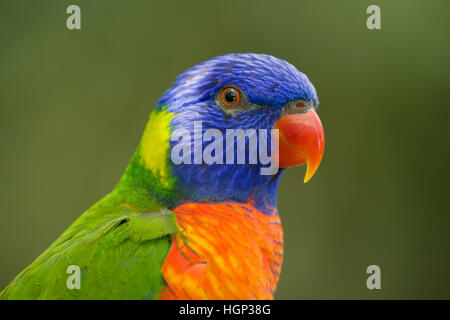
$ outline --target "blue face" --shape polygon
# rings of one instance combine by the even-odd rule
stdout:
[[[315,108],[319,103],[315,89],[307,77],[290,64],[272,56],[260,54],[229,54],[209,60],[191,68],[176,78],[175,82],[157,103],[160,107],[165,106],[167,111],[176,114],[171,123],[172,131],[183,128],[187,130],[194,136],[194,121],[201,121],[203,133],[208,129],[217,129],[224,132],[228,129],[272,129],[275,122],[280,118],[284,106],[293,101],[302,101]],[[270,211],[270,207],[276,207],[276,191],[283,169],[274,175],[260,175],[260,165],[246,164],[172,164],[173,173],[176,178],[183,195],[179,202],[200,201],[216,202],[229,201],[245,202],[252,201],[263,211]],[[175,143],[171,141],[171,150]]]

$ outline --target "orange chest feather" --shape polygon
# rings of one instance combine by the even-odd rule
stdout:
[[[212,204],[189,203],[175,208],[178,225],[181,231],[172,240],[172,246],[162,268],[162,272],[167,285],[160,294],[160,299],[272,299],[276,286],[281,267],[283,250],[282,239],[282,230],[279,217],[275,212],[271,215],[263,214],[250,204],[225,203]]]

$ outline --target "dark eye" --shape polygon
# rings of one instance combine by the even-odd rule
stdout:
[[[240,103],[240,95],[238,91],[234,88],[230,87],[227,88],[223,89],[221,96],[221,101],[224,106],[229,107],[233,107]]]

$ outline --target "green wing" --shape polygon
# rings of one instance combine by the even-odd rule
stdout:
[[[170,235],[178,232],[174,216],[170,211],[159,208],[151,212],[138,212],[119,203],[114,195],[110,195],[83,215],[40,256],[11,282],[0,294],[0,299],[155,299],[165,284],[161,274],[161,267],[170,247],[171,239]],[[72,265],[80,267],[80,289],[75,288],[69,289],[67,283],[74,272],[67,268]]]

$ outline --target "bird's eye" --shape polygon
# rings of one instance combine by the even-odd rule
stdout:
[[[223,89],[221,96],[221,101],[224,106],[229,107],[233,107],[239,104],[240,100],[240,96],[239,91],[234,88],[230,87]]]

